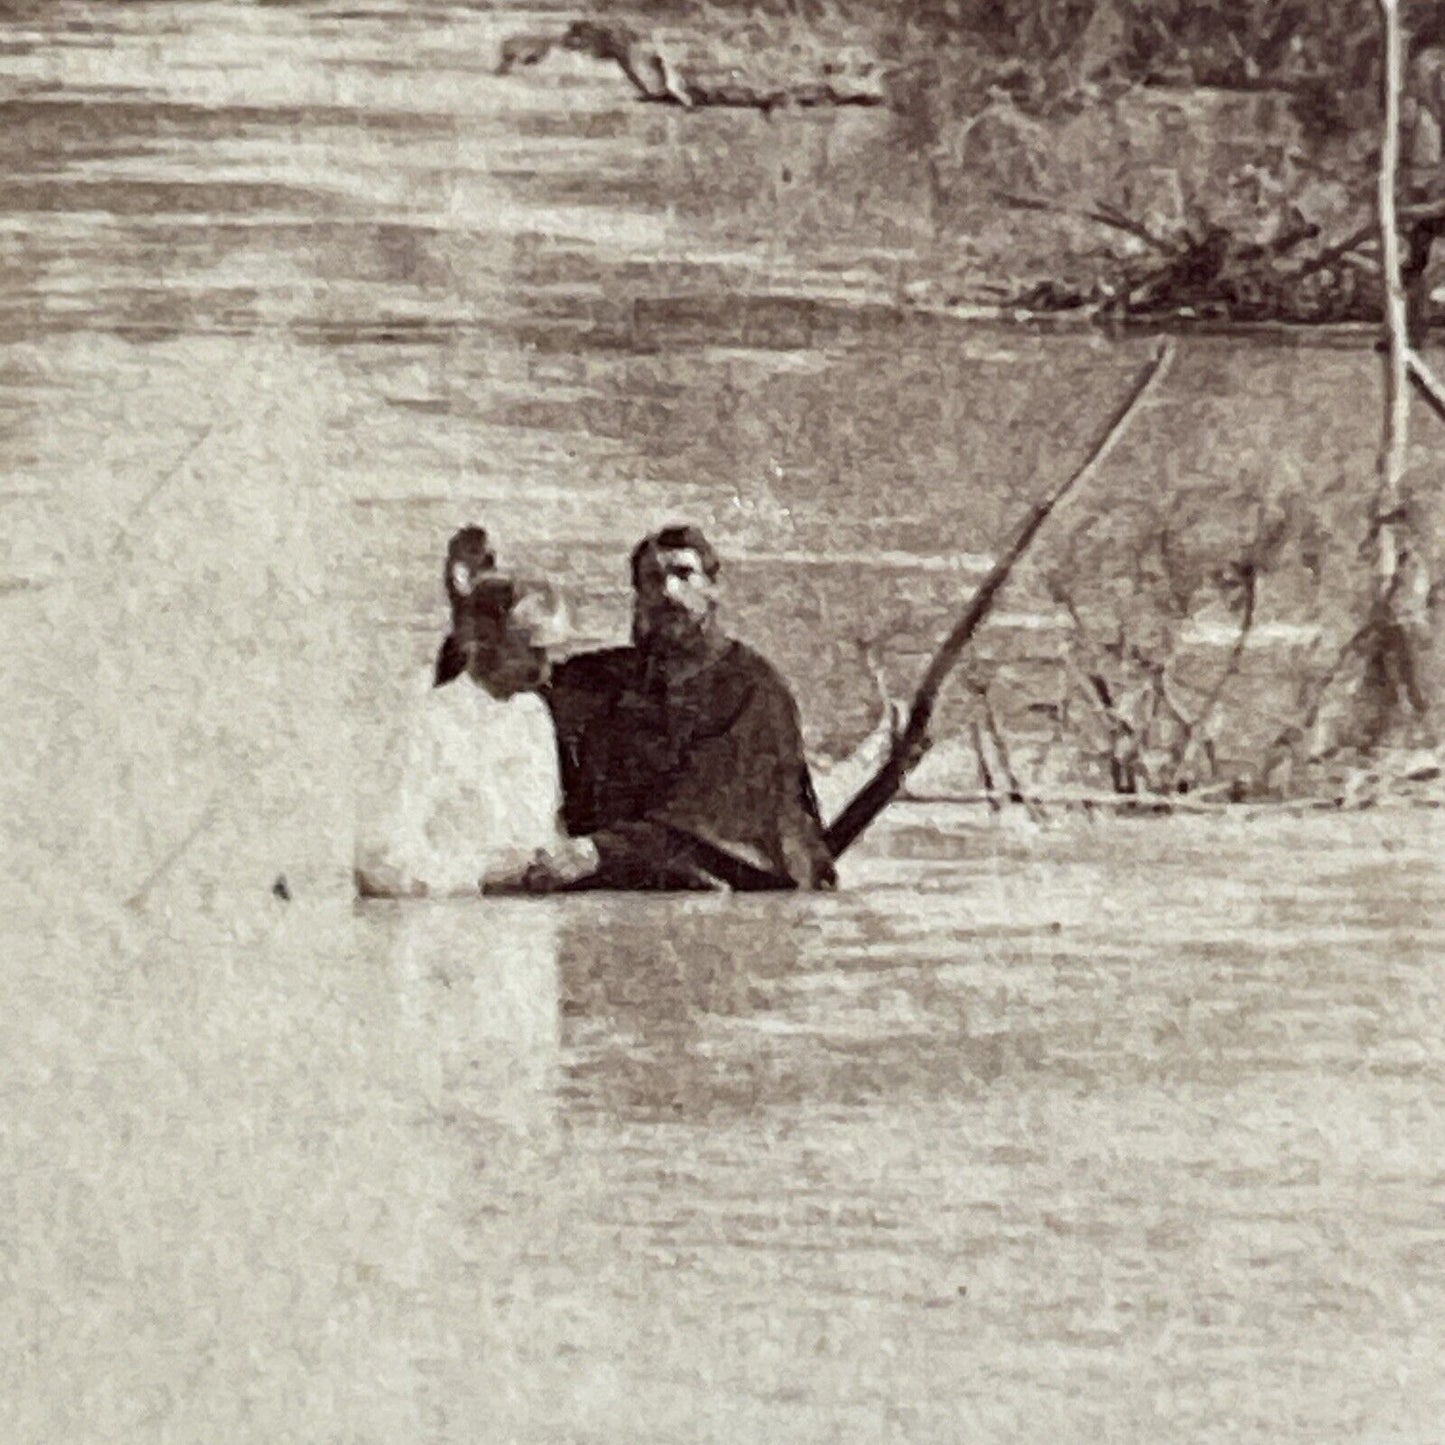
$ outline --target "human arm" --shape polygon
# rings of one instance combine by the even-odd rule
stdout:
[[[622,824],[589,835],[565,839],[558,845],[535,854],[520,883],[525,891],[540,893],[607,889],[629,891],[725,891],[737,887],[783,887],[771,874],[743,863],[695,838],[658,823],[643,820]]]
[[[523,892],[543,893],[560,891],[581,884],[597,870],[600,856],[595,845],[586,837],[571,838],[559,833],[557,840],[545,847],[533,850],[514,868],[497,870],[482,879],[483,892]]]

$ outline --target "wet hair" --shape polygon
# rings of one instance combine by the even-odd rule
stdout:
[[[465,564],[473,574],[492,572],[496,566],[496,559],[487,531],[480,526],[468,525],[458,530],[449,540],[444,570],[444,582],[449,603],[455,608],[468,596],[456,587],[453,570],[459,562]]]
[[[692,550],[698,554],[705,574],[709,580],[715,580],[720,569],[720,560],[701,529],[691,524],[678,524],[668,526],[648,535],[635,547],[631,555],[631,577],[634,588],[638,586],[643,562],[651,553],[667,550]]]
[[[452,625],[437,654],[433,677],[433,686],[443,686],[466,671],[466,646],[472,642],[482,640],[494,642],[502,635],[508,615],[516,599],[516,584],[512,579],[492,572],[479,576],[469,594],[457,594],[452,597]]]
[[[481,577],[470,594],[458,597],[454,606],[453,634],[462,639],[484,635],[500,635],[510,612],[518,599],[518,588],[515,579],[493,573]]]

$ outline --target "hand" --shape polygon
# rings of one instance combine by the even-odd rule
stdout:
[[[551,847],[538,850],[533,856],[523,873],[521,882],[524,889],[531,892],[551,892],[580,881],[597,870],[600,860],[597,847],[590,839],[583,837],[567,839]]]

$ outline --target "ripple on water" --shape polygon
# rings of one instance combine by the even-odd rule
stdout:
[[[877,122],[660,116],[599,67],[500,81],[483,75],[503,31],[544,21],[469,5],[61,5],[0,21],[9,185],[0,201],[0,434],[7,756],[39,759],[2,780],[18,848],[6,880],[46,917],[16,940],[1,1028],[17,1310],[31,1371],[6,1382],[20,1438],[714,1441],[1435,1438],[1445,1338],[1441,825],[1427,816],[1018,823],[944,807],[901,807],[848,862],[836,897],[760,900],[591,899],[416,910],[325,904],[340,778],[437,637],[437,546],[458,521],[486,520],[510,563],[558,574],[590,636],[624,634],[626,548],[645,527],[685,512],[719,535],[737,624],[794,679],[811,735],[861,736],[875,702],[851,639],[883,636],[902,687],[1038,477],[1066,468],[1131,363],[1112,342],[1030,337],[900,314],[886,301],[924,224],[906,164],[879,165]],[[1375,439],[1354,406],[1368,357],[1201,342],[1180,360],[1176,392],[1096,485],[1122,498],[1187,455],[1202,480],[1272,475],[1283,456],[1325,474],[1368,474]],[[834,201],[809,210],[775,184],[773,164],[832,168]],[[216,813],[136,910],[123,899],[214,802]],[[1021,624],[1045,615],[1026,575],[1011,606]],[[282,860],[293,902],[269,893]]]

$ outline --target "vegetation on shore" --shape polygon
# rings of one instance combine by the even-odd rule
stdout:
[[[919,288],[933,298],[1107,318],[1205,317],[1236,321],[1359,322],[1381,314],[1371,215],[1374,129],[1378,112],[1379,21],[1366,0],[893,0],[595,0],[586,8],[594,31],[612,30],[623,43],[588,52],[615,60],[645,98],[697,105],[888,104],[899,145],[925,164],[940,225],[946,230],[987,196],[990,207],[1027,206],[1033,253],[1027,258],[991,258]],[[1405,18],[1418,34],[1445,35],[1445,0],[1411,0]],[[628,34],[645,52],[626,60]]]
[[[1394,232],[1377,224],[1378,161],[1399,138],[1384,134],[1382,17],[1427,39],[1445,37],[1445,0],[1301,0],[895,0],[661,0],[603,4],[593,13],[621,17],[671,47],[691,45],[731,74],[812,75],[843,53],[864,58],[883,78],[896,142],[927,163],[941,240],[969,235],[958,210],[1026,211],[1037,273],[942,276],[932,295],[1103,319],[1379,322],[1390,299],[1380,258]],[[1390,331],[1387,438],[1363,540],[1329,524],[1329,499],[1290,485],[1221,502],[1184,477],[1134,505],[1089,513],[1052,551],[1049,592],[1069,622],[1051,739],[1097,787],[1128,798],[1245,798],[1360,791],[1359,778],[1438,789],[1439,769],[1417,750],[1439,745],[1429,704],[1439,696],[1436,636],[1445,600],[1431,511],[1439,502],[1435,480],[1405,475],[1403,378],[1410,363],[1396,323]],[[1342,622],[1297,644],[1281,662],[1292,697],[1261,720],[1249,666],[1268,615],[1266,593],[1284,573]],[[1030,784],[1016,769],[984,675],[976,674],[974,746],[987,792],[1023,796]],[[1201,662],[1200,632],[1224,638]],[[1367,479],[1340,483],[1368,498]],[[1206,527],[1227,511],[1238,525]]]

